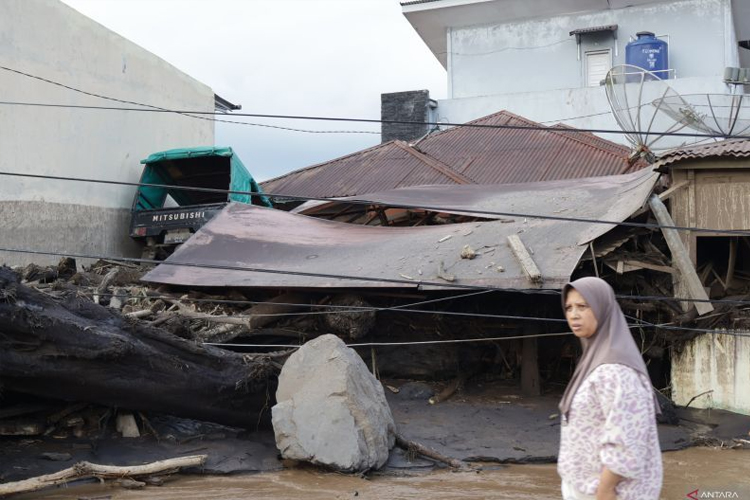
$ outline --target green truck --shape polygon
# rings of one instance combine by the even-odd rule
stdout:
[[[177,246],[187,240],[191,235],[232,201],[270,207],[271,203],[231,147],[195,147],[175,149],[154,153],[141,162],[144,166],[132,208],[130,236],[144,244],[143,258],[162,259],[171,254]],[[185,187],[202,188],[207,190],[186,190]]]

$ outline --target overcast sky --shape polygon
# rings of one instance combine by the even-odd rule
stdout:
[[[445,98],[446,73],[402,14],[398,0],[62,0],[82,13],[141,46],[207,85],[224,98],[243,107],[242,112],[257,113],[380,118],[380,93],[422,89],[429,89],[432,98]],[[303,167],[356,151],[379,143],[379,125],[333,122],[258,120],[241,118],[248,121],[313,130],[367,130],[378,134],[313,134],[225,124],[216,125],[216,144],[233,146],[256,179],[264,180]]]

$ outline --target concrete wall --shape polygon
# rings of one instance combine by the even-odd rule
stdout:
[[[5,0],[0,3],[0,61],[5,66],[91,92],[166,108],[213,111],[213,90],[145,50],[89,19],[57,0]],[[0,105],[0,171],[138,182],[141,169],[140,160],[155,151],[184,146],[211,145],[215,142],[213,122],[169,114]],[[114,254],[133,253],[127,237],[127,217],[135,188],[59,181],[24,179],[0,176],[0,213],[3,217],[0,235],[0,248],[30,248],[72,252],[85,251]],[[5,101],[104,106],[132,106],[89,96],[0,69],[0,87]],[[9,264],[58,260],[2,252],[0,262]]]
[[[584,87],[584,52],[591,50],[611,49],[613,65],[625,64],[625,46],[638,31],[651,31],[659,35],[668,35],[670,67],[675,69],[677,78],[714,77],[720,80],[725,67],[739,64],[730,0],[685,0],[590,13],[526,20],[497,25],[450,28],[448,32],[448,62],[449,98],[457,98]],[[581,35],[581,60],[579,60],[575,36],[568,35],[571,30],[617,24],[616,41],[611,32]]]
[[[619,126],[612,115],[604,87],[579,87],[575,88],[533,92],[523,92],[451,99],[439,100],[437,109],[438,121],[452,123],[463,123],[500,110],[507,110],[535,121],[544,122],[548,125],[562,122],[578,128],[609,130],[620,130]],[[668,84],[680,94],[703,93],[727,93],[727,87],[720,78],[710,77],[694,77],[670,80]],[[674,123],[665,115],[659,115],[651,126],[652,131],[666,130]],[[667,149],[683,143],[689,139],[684,137],[672,137],[661,140],[656,146]],[[610,133],[599,133],[600,137],[617,142],[626,143],[624,136]]]
[[[699,408],[717,408],[750,415],[750,391],[747,386],[750,379],[750,338],[719,334],[704,334],[688,342],[682,351],[672,353],[672,394],[674,402],[678,405],[685,405],[695,396],[710,390],[714,391],[695,399],[691,406]]]
[[[732,89],[722,82],[724,67],[741,64],[736,41],[736,25],[750,25],[750,20],[735,20],[730,0],[684,0],[657,3],[585,13],[519,20],[502,24],[449,28],[447,34],[449,98],[439,101],[437,110],[439,122],[462,123],[504,109],[536,121],[550,124],[561,122],[578,128],[621,130],[611,113],[604,87],[585,87],[584,63],[586,51],[607,49],[611,51],[613,65],[625,64],[625,49],[630,37],[639,31],[650,30],[659,35],[668,35],[670,64],[677,78],[665,82],[680,94],[728,93]],[[618,24],[616,41],[611,32],[582,35],[579,61],[575,37],[568,34],[573,29]],[[661,140],[652,148],[657,153],[696,139],[675,137]],[[651,131],[667,130],[673,123],[666,115],[660,115],[651,125]],[[598,133],[601,137],[626,144],[625,136],[609,133]]]

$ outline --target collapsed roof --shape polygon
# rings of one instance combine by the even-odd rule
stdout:
[[[143,281],[189,287],[239,287],[300,289],[323,288],[389,288],[450,289],[460,286],[496,287],[501,289],[530,288],[560,289],[570,278],[589,242],[612,229],[614,224],[595,223],[593,219],[621,223],[642,207],[653,190],[659,175],[650,168],[624,175],[507,185],[423,186],[396,190],[360,197],[368,202],[407,207],[439,204],[441,211],[449,213],[501,212],[505,215],[486,213],[482,216],[493,220],[437,226],[401,227],[374,227],[323,220],[273,209],[235,203],[229,205],[165,261],[145,276]],[[509,246],[509,237],[518,237],[541,273],[541,280],[532,280]],[[461,254],[468,245],[475,258],[463,258]],[[589,219],[580,222],[560,218]],[[537,218],[530,215],[548,216],[552,218]]]

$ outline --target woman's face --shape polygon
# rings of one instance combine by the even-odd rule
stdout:
[[[570,289],[567,294],[565,304],[565,313],[567,321],[574,335],[580,338],[591,338],[597,331],[598,323],[592,309],[580,293],[575,289]]]

